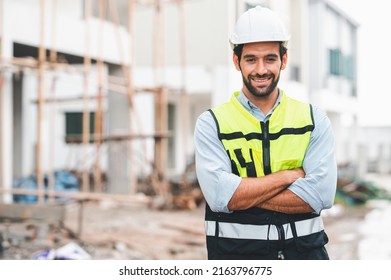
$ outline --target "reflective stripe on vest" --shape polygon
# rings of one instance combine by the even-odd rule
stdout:
[[[218,227],[217,237],[239,239],[264,240],[279,240],[279,234],[275,225],[256,225],[233,223],[219,222]],[[298,237],[306,236],[314,233],[321,232],[324,228],[322,218],[319,216],[313,218],[294,222],[296,229]],[[216,236],[216,221],[205,221],[205,230],[207,236]],[[285,232],[285,239],[290,239],[294,237],[291,226],[289,223],[281,225]]]

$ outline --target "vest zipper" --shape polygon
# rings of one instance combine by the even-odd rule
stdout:
[[[269,121],[265,122],[260,122],[262,131],[262,140],[263,160],[263,164],[264,174],[267,175],[273,173],[271,172],[270,159],[270,148],[269,129]]]
[[[277,254],[278,254],[277,259],[282,260],[286,259],[285,258],[284,253],[285,233],[285,232],[282,226],[283,225],[276,225],[277,231],[278,231],[279,243],[279,249],[280,249]]]

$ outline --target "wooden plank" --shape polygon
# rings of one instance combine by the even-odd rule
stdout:
[[[39,36],[40,38],[38,58],[38,94],[37,133],[37,142],[35,148],[35,171],[37,178],[37,184],[39,192],[38,199],[38,203],[41,204],[43,203],[43,199],[44,181],[43,174],[42,159],[43,119],[44,102],[43,102],[45,94],[45,72],[44,66],[46,62],[46,50],[44,46],[45,38],[45,0],[40,0],[40,29]]]
[[[88,161],[88,153],[90,138],[90,111],[89,107],[91,98],[89,94],[91,65],[90,48],[90,32],[91,10],[91,0],[84,0],[85,24],[85,42],[84,61],[83,93],[83,112],[82,135],[83,161],[82,164],[82,190],[86,192],[90,190],[89,166]]]
[[[112,200],[126,202],[133,204],[135,203],[148,204],[151,202],[151,198],[149,196],[141,195],[119,194],[101,193],[79,192],[54,192],[44,191],[42,194],[57,197],[61,197],[73,199],[78,200]],[[39,193],[37,190],[17,189],[0,189],[0,193],[20,194],[31,195],[36,195]]]
[[[65,216],[65,205],[55,204],[36,204],[32,205],[24,204],[17,204],[0,204],[0,219],[21,220],[33,219],[34,220],[42,220],[55,222],[59,222],[64,220]]]

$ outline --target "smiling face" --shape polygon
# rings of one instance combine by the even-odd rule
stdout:
[[[287,54],[283,55],[282,60],[280,57],[280,48],[279,42],[257,42],[243,45],[242,55],[240,60],[234,53],[233,61],[237,70],[241,71],[243,80],[243,91],[249,100],[254,101],[267,98],[270,96],[277,98],[278,92],[277,86],[279,79],[281,70],[285,69],[287,61]]]

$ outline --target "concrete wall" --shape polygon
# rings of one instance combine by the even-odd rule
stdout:
[[[53,1],[46,1],[44,33],[44,43],[46,48],[55,47],[61,52],[82,56],[85,54],[85,37],[86,33],[85,22],[82,16],[82,1],[78,0],[73,0],[69,1],[57,1],[58,3],[56,11],[57,15],[54,22],[52,6]],[[38,46],[40,42],[40,0],[19,0],[15,1],[9,0],[4,2],[4,28],[7,35],[7,40],[8,44],[16,42],[32,46]],[[89,27],[90,44],[88,52],[94,58],[100,57],[108,62],[117,64],[129,62],[128,49],[129,51],[129,40],[126,32],[124,28],[116,29],[115,25],[107,22],[101,25],[98,19],[92,18]],[[120,35],[124,51],[124,57],[120,56],[118,35]],[[56,31],[54,37],[52,30],[54,27]]]
[[[61,103],[61,99],[82,97],[83,91],[83,78],[81,74],[71,74],[58,71],[57,73],[51,72],[46,73],[45,88],[46,98],[59,98],[58,102],[45,103],[43,112],[42,131],[42,167],[44,170],[57,169],[79,169],[83,164],[83,147],[80,145],[65,144],[65,112],[83,112],[83,103],[79,98]],[[37,100],[38,96],[37,91],[38,86],[37,81],[37,76],[35,72],[26,71],[21,78],[21,85],[23,93],[21,101],[22,107],[20,114],[20,123],[14,118],[14,122],[19,124],[21,128],[21,138],[14,141],[14,150],[20,150],[23,152],[19,163],[16,163],[21,169],[13,171],[15,175],[27,176],[34,172],[35,160],[35,147],[37,139]],[[97,75],[95,71],[92,71],[90,81],[90,95],[91,100],[89,106],[91,111],[96,110],[97,104],[95,97],[96,95]],[[93,162],[94,147],[91,144],[88,152],[90,164]],[[55,88],[55,92],[51,92],[51,88]],[[103,159],[101,164],[105,165]]]
[[[229,19],[230,10],[235,1],[216,0],[212,1],[204,0],[199,0],[195,1],[185,1],[184,10],[185,48],[186,46],[186,61],[187,65],[202,65],[206,67],[213,67],[220,64],[227,64],[227,59],[230,55],[228,40],[230,35],[229,28],[234,22]],[[158,26],[163,30],[164,34],[163,38],[157,42],[153,42],[153,37],[156,31],[155,25],[157,21],[155,11],[150,7],[139,7],[136,9],[135,28],[135,46],[136,60],[135,65],[140,66],[153,66],[154,60],[154,43],[164,52],[164,61],[167,66],[174,66],[180,64],[180,30],[181,24],[177,6],[173,4],[166,4],[162,10],[162,24]]]
[[[361,169],[359,170],[362,172],[377,172],[385,174],[391,174],[391,127],[362,127],[359,129],[360,149],[360,157],[358,163]]]

